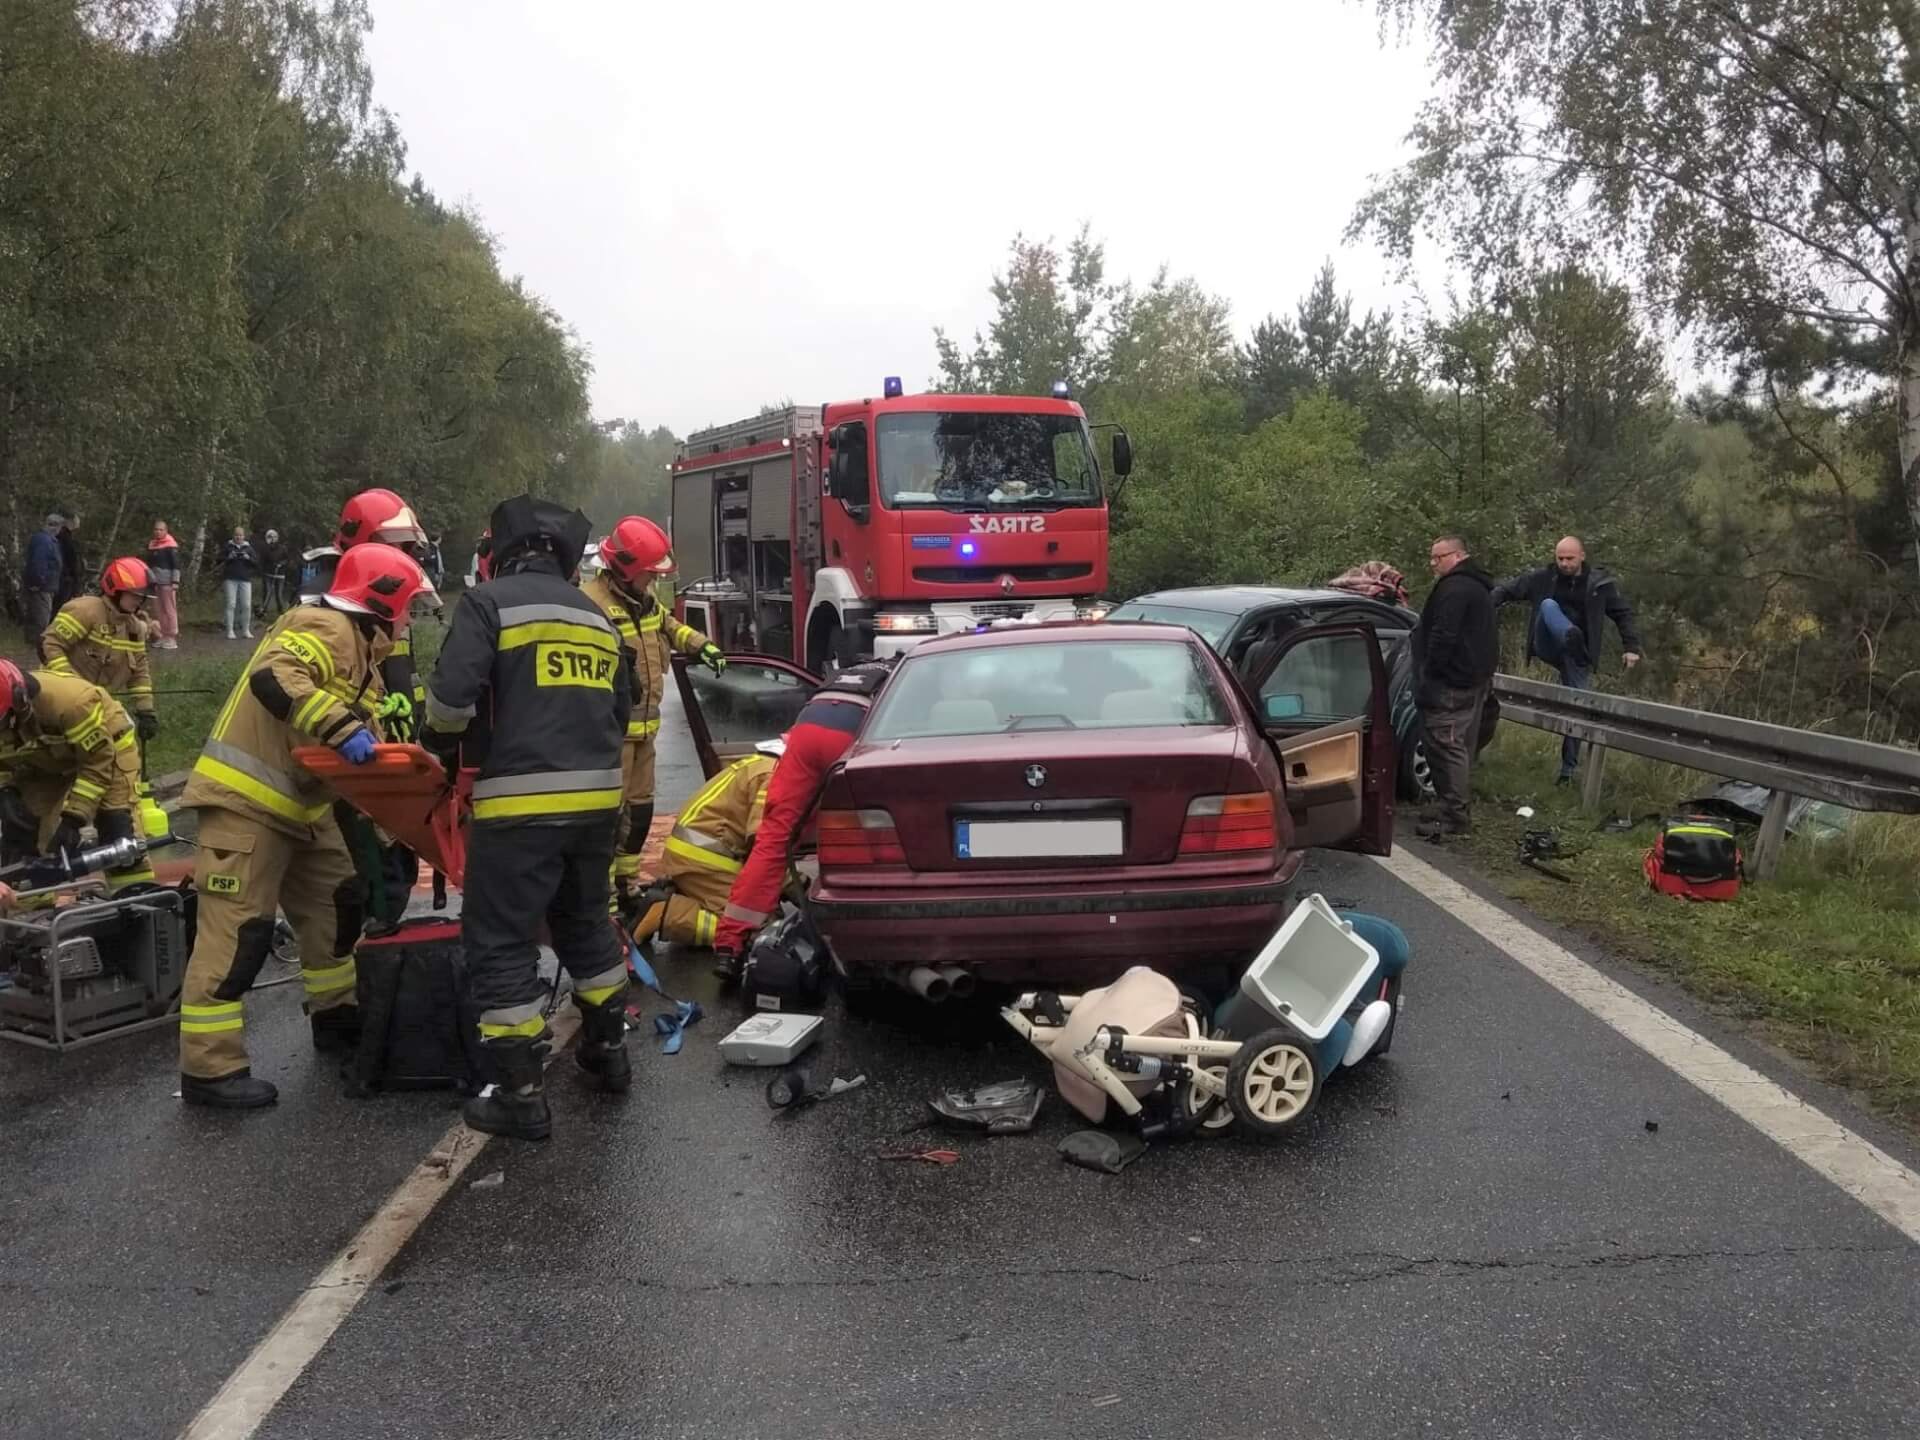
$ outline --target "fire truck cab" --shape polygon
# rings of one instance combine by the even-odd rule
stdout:
[[[1108,492],[1084,413],[1060,384],[1049,398],[904,393],[891,378],[882,397],[816,407],[789,407],[690,435],[673,467],[671,525],[682,582],[675,609],[727,650],[785,654],[817,673],[994,621],[1038,621],[1097,617],[1107,582]],[[1132,468],[1129,438],[1116,428],[1112,452],[1116,480]]]

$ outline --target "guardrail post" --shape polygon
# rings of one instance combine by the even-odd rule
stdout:
[[[1775,789],[1771,793],[1750,861],[1750,875],[1757,881],[1770,880],[1775,873],[1786,838],[1788,814],[1794,797],[1783,790]]]
[[[1582,798],[1582,809],[1588,813],[1596,813],[1601,807],[1607,748],[1588,741],[1583,759]]]

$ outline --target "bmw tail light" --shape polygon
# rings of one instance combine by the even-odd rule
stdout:
[[[885,809],[823,810],[818,817],[818,859],[821,866],[842,868],[862,866],[905,865],[906,859],[893,818]]]
[[[1266,791],[1230,795],[1196,797],[1189,805],[1178,851],[1181,856],[1241,853],[1273,849],[1278,843],[1273,797]]]

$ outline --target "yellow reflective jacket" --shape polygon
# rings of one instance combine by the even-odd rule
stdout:
[[[751,842],[763,819],[766,789],[776,764],[773,757],[757,754],[733,763],[684,805],[665,843],[660,875],[669,880],[693,870],[719,871],[731,875],[741,871]]]
[[[334,796],[291,758],[294,747],[306,745],[336,745],[360,726],[382,739],[374,711],[384,694],[378,671],[392,644],[383,633],[366,634],[350,615],[321,605],[303,605],[285,613],[267,631],[216,718],[184,792],[183,805],[227,810],[301,838],[326,817]]]
[[[603,572],[580,587],[614,625],[632,659],[634,702],[625,733],[628,743],[656,736],[660,725],[660,709],[672,649],[694,657],[709,643],[708,637],[692,627],[684,625],[649,597],[650,602],[644,610],[614,586]]]
[[[40,637],[40,647],[47,671],[75,675],[105,689],[136,712],[151,713],[154,709],[154,690],[146,647],[147,626],[139,616],[125,614],[102,596],[81,596],[65,604]]]
[[[32,787],[34,783],[70,785],[62,809],[89,824],[101,809],[132,811],[140,767],[135,731],[125,709],[101,688],[74,675],[41,670],[26,677],[34,692],[31,709],[18,725],[0,724],[0,786]]]

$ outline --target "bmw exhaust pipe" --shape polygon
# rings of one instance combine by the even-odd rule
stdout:
[[[950,997],[956,1000],[968,999],[975,991],[975,978],[971,972],[955,965],[941,965],[936,968],[938,974],[946,980]]]
[[[904,975],[904,986],[929,1004],[939,1004],[947,999],[952,987],[946,976],[932,968],[923,965],[914,967]]]

